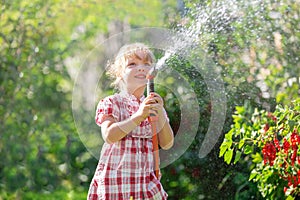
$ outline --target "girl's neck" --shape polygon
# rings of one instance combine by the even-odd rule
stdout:
[[[145,86],[143,87],[141,87],[137,89],[133,89],[135,90],[129,88],[125,88],[123,91],[126,93],[134,95],[137,99],[140,99],[144,94],[145,90]]]

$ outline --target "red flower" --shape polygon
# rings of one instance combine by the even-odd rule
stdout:
[[[267,132],[268,131],[270,127],[268,123],[266,123],[264,127],[264,131]]]
[[[265,165],[268,160],[271,167],[272,166],[273,166],[274,161],[276,158],[276,149],[273,143],[271,142],[267,142],[269,143],[266,143],[262,150],[263,155],[264,159],[264,163]]]
[[[274,143],[278,151],[281,149],[279,142],[277,138],[275,138],[274,141]]]
[[[297,149],[293,150],[293,152],[291,156],[291,162],[292,160],[291,164],[293,167],[296,159],[297,154],[297,150],[295,150]]]
[[[284,139],[283,146],[285,154],[286,152],[287,154],[290,147],[290,144],[286,139],[285,137]]]
[[[295,132],[294,131],[291,135],[291,138],[292,146],[296,146],[298,142],[298,138]]]
[[[287,193],[287,189],[289,188],[285,187],[284,188],[284,193]]]
[[[293,133],[294,134],[298,135],[298,132],[296,128],[294,128]]]

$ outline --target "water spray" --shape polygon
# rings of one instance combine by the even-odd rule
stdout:
[[[224,118],[222,113],[225,113],[224,107],[227,105],[223,94],[225,94],[222,80],[218,74],[213,63],[207,62],[211,60],[201,53],[197,56],[191,57],[191,53],[198,52],[198,47],[194,41],[194,37],[187,37],[184,31],[175,33],[167,29],[146,28],[135,29],[125,33],[120,33],[101,44],[99,50],[91,52],[82,64],[78,78],[75,82],[72,99],[72,106],[73,116],[80,139],[90,153],[98,160],[100,156],[99,151],[99,146],[103,146],[103,142],[99,136],[96,128],[91,130],[91,125],[85,121],[93,122],[94,120],[90,113],[94,112],[94,103],[83,104],[83,102],[96,102],[103,90],[98,88],[98,83],[93,85],[97,85],[97,88],[89,88],[89,90],[96,91],[92,99],[86,95],[85,81],[80,79],[80,77],[85,77],[81,74],[89,70],[91,66],[88,61],[92,59],[92,55],[98,55],[99,51],[102,47],[109,46],[111,41],[116,39],[120,41],[125,37],[134,38],[140,35],[150,35],[150,40],[153,48],[160,50],[164,50],[164,54],[155,64],[147,76],[148,82],[148,93],[154,92],[154,82],[160,83],[170,76],[174,77],[181,77],[175,83],[171,83],[172,87],[167,86],[178,99],[180,107],[181,117],[181,122],[176,134],[175,141],[180,141],[180,146],[177,142],[169,151],[159,151],[159,156],[162,160],[159,164],[159,169],[167,166],[175,161],[187,150],[197,133],[199,121],[199,105],[196,94],[189,84],[179,72],[171,68],[164,70],[167,66],[166,61],[175,55],[179,55],[185,58],[198,69],[203,76],[212,100],[212,116],[208,131],[202,144],[202,151],[198,152],[201,158],[206,156],[215,144],[223,126],[224,122]],[[164,36],[165,43],[157,42],[157,36]],[[98,81],[104,76],[105,71],[101,71]],[[158,76],[159,71],[166,72]],[[184,89],[184,91],[178,90],[179,86]],[[96,139],[91,141],[90,138],[100,138]],[[186,141],[186,137],[191,138]],[[84,107],[86,105],[89,107]]]
[[[148,95],[152,92],[154,92],[154,79],[156,76],[158,72],[158,70],[160,70],[166,66],[165,63],[165,61],[173,54],[170,52],[166,52],[164,56],[158,60],[158,62],[151,68],[146,77],[147,80],[148,78],[147,87],[147,95]]]

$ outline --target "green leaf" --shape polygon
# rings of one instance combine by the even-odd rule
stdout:
[[[244,153],[247,154],[253,153],[252,152],[252,147],[250,145],[246,145],[244,149]]]
[[[225,139],[224,140],[220,147],[219,157],[223,156],[227,149],[229,149],[232,145],[232,134],[233,134],[232,130],[230,131],[225,135]]]
[[[285,199],[288,200],[294,200],[295,198],[290,195]]]
[[[242,154],[240,150],[239,152],[237,149],[235,156],[234,163],[235,164],[239,161]]]
[[[220,148],[219,157],[222,157],[223,156],[225,152],[228,148],[226,141],[225,141],[221,144]]]
[[[233,130],[232,128],[226,135],[225,133],[225,139],[229,140],[230,142],[232,140]]]
[[[230,164],[231,161],[233,156],[233,149],[230,149],[225,153],[224,160],[227,164]]]
[[[295,121],[293,120],[288,120],[288,122],[291,132],[293,130],[295,125]]]
[[[245,141],[244,137],[243,139],[241,139],[238,145],[238,149],[241,149],[244,145]]]
[[[235,125],[238,129],[240,126],[241,121],[242,123],[242,116],[240,115],[234,115],[232,116],[233,118],[234,123],[235,121]]]
[[[249,180],[250,181],[255,178],[258,174],[259,173],[255,170],[252,170],[250,175]]]
[[[245,107],[241,106],[236,106],[236,110],[238,114],[243,114],[245,111]]]
[[[252,155],[252,159],[254,160],[251,160],[255,163],[259,163],[262,162],[262,158],[260,154],[259,153],[255,153],[257,154]]]

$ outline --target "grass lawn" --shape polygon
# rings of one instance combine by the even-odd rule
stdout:
[[[87,191],[79,191],[69,190],[71,191],[59,190],[61,191],[47,192],[43,193],[29,192],[18,192],[13,194],[9,194],[1,192],[0,195],[0,200],[16,200],[14,199],[23,200],[69,200],[86,200]]]

